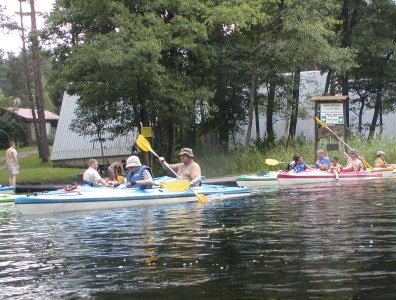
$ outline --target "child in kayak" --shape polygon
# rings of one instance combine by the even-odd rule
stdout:
[[[343,167],[342,165],[338,163],[338,157],[334,156],[330,159],[330,165],[329,165],[327,170],[330,172],[334,173],[337,180],[339,179],[339,173],[342,171]]]
[[[377,151],[377,157],[374,163],[374,166],[378,168],[385,168],[390,167],[395,169],[396,167],[396,165],[394,164],[390,164],[386,162],[385,162],[384,158],[385,152],[381,151]]]
[[[308,170],[312,170],[315,168],[313,168],[304,162],[303,157],[300,155],[294,155],[293,158],[293,160],[289,165],[288,169],[296,172],[300,172]]]

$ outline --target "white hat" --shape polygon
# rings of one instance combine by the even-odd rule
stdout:
[[[141,165],[140,159],[136,156],[131,156],[127,159],[126,164],[126,168],[131,167],[140,167]]]
[[[377,156],[383,155],[386,154],[382,151],[377,151]]]

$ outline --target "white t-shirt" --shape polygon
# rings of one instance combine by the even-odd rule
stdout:
[[[14,154],[16,159],[17,155],[17,150],[11,147],[6,151],[6,162],[8,167],[18,167],[18,165],[15,161],[14,158]]]
[[[101,177],[97,170],[94,169],[90,167],[84,172],[83,177],[83,179],[84,181],[94,183],[92,184],[97,185],[98,184]]]

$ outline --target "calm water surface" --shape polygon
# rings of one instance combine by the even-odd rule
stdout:
[[[31,217],[20,216],[14,206],[0,206],[0,298],[25,299],[78,299],[82,298],[105,299],[187,299],[317,299],[396,299],[396,179],[294,187],[264,190],[254,197],[227,201],[213,201],[204,205],[193,203],[159,207],[127,209]]]

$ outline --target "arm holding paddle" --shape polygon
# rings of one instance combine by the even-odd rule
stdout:
[[[136,142],[139,148],[144,151],[148,151],[158,158],[159,158],[159,156],[152,148],[149,142],[143,135],[139,135],[137,138]],[[199,200],[197,201],[202,203],[207,201],[208,200],[206,196],[204,194],[200,194],[190,187],[189,189],[190,189],[198,199]],[[191,155],[190,156],[194,157],[191,149],[187,148],[185,148],[181,150],[179,155],[184,154],[186,153]],[[177,178],[182,179],[173,169],[170,169],[174,174]],[[185,150],[184,152],[183,154],[183,150]]]
[[[168,164],[163,157],[158,157],[159,161],[163,167],[167,171],[171,169],[173,172],[171,173],[176,173],[181,179],[190,181],[189,182],[191,187],[195,186],[199,186],[201,181],[201,170],[199,165],[193,161],[188,158],[184,159],[181,155],[181,158],[183,162],[182,163],[174,164]]]

